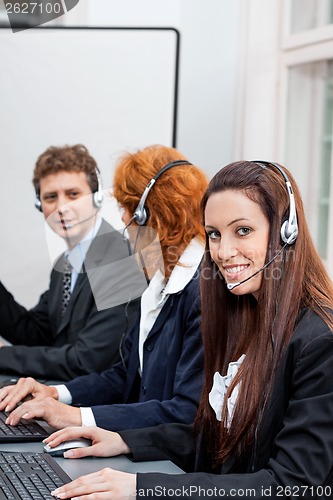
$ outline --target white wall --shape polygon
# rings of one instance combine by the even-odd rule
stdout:
[[[235,98],[237,86],[237,63],[240,9],[240,0],[175,0],[80,0],[79,4],[61,20],[68,25],[107,26],[168,26],[177,28],[181,34],[181,53],[178,119],[178,148],[211,176],[219,167],[233,159],[233,133],[235,118]],[[0,223],[3,244],[0,251],[0,279],[23,305],[32,306],[37,302],[40,293],[47,288],[51,265],[47,249],[43,219],[33,207],[33,190],[31,184],[33,165],[25,164],[16,176],[15,185],[4,176],[1,200],[3,216]],[[26,135],[26,141],[35,130],[31,126]],[[16,146],[24,151],[24,143]],[[13,93],[17,89],[13,80]],[[110,179],[112,169],[110,159]],[[3,165],[4,169],[12,166]]]
[[[181,54],[178,117],[178,136],[177,147],[211,176],[222,165],[232,160],[238,61],[239,46],[240,0],[206,0],[203,4],[202,0],[133,0],[81,0],[79,9],[67,15],[66,24],[86,23],[92,26],[166,26],[178,28],[181,35]]]
[[[277,155],[279,109],[278,111],[279,85],[280,24],[280,14],[281,2],[277,0],[240,0],[240,6],[242,13],[240,30],[242,37],[240,44],[241,61],[238,74],[239,82],[238,92],[237,120],[235,130],[235,145],[234,156],[238,159],[269,159],[273,161],[282,161]]]

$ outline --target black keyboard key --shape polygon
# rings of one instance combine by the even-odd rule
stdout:
[[[55,488],[67,483],[70,479],[52,458],[46,454],[38,453],[34,454],[30,453],[12,453],[0,452],[0,500],[54,500],[50,494]]]
[[[48,434],[43,427],[42,427],[35,421],[29,421],[22,419],[17,426],[11,426],[6,424],[5,422],[8,416],[7,412],[0,412],[0,442],[7,442],[36,441],[40,441],[45,438]]]

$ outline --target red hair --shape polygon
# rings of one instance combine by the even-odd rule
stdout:
[[[166,277],[169,277],[180,256],[195,235],[204,241],[205,237],[202,222],[200,203],[208,183],[206,176],[200,169],[193,165],[179,165],[168,170],[161,175],[149,193],[146,203],[150,215],[147,224],[157,231],[162,251]],[[148,183],[166,164],[178,160],[186,160],[186,157],[174,148],[156,145],[147,147],[132,154],[128,153],[121,157],[116,166],[114,178],[113,193],[118,202],[133,215],[141,197]]]

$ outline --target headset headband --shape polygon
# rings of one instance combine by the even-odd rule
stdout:
[[[166,171],[176,166],[185,165],[193,165],[189,161],[185,160],[177,160],[167,164],[158,172],[156,174],[149,182],[146,187],[136,208],[130,223],[134,221],[140,226],[145,225],[148,219],[149,215],[148,210],[145,206],[145,203],[149,193],[155,183],[162,174]]]

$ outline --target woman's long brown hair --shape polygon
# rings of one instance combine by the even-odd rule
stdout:
[[[231,457],[240,459],[251,449],[258,424],[271,390],[273,378],[286,346],[289,342],[301,309],[307,307],[313,309],[327,324],[333,330],[332,316],[328,315],[327,308],[333,309],[333,288],[330,280],[312,241],[306,222],[302,201],[293,177],[288,170],[284,169],[293,187],[298,219],[299,232],[296,242],[288,247],[265,269],[257,302],[251,295],[236,296],[228,291],[215,263],[211,259],[207,240],[201,279],[202,326],[205,357],[205,377],[202,397],[195,423],[196,431],[202,433],[213,464],[218,466]],[[288,219],[289,211],[289,198],[283,176],[273,167],[265,168],[253,162],[242,161],[230,164],[218,172],[211,181],[202,202],[203,215],[208,199],[213,193],[229,190],[242,191],[251,199],[259,204],[270,225],[269,243],[266,258],[267,263],[281,248],[280,231],[282,222]],[[229,363],[238,359],[245,352],[246,356],[229,390],[222,407],[222,421],[218,422],[208,400],[215,371],[225,375]],[[227,430],[227,400],[236,384],[241,381],[231,426]]]

